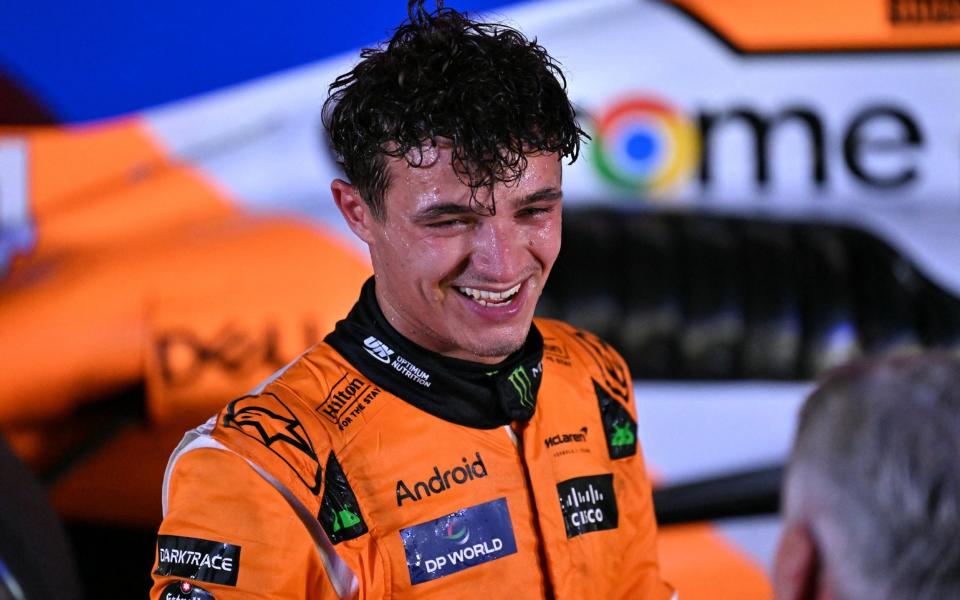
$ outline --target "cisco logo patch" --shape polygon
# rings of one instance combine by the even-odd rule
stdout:
[[[558,483],[557,488],[567,536],[569,538],[590,532],[613,529],[618,526],[618,513],[616,499],[614,494],[612,473],[574,478]]]

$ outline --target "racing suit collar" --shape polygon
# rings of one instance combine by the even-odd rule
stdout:
[[[528,419],[533,415],[542,374],[543,338],[536,325],[532,324],[524,345],[499,364],[489,365],[446,357],[421,347],[402,336],[387,321],[376,300],[374,277],[363,285],[359,299],[345,319],[340,321],[324,341],[331,346],[372,382],[425,412],[454,423],[476,428],[489,429]]]

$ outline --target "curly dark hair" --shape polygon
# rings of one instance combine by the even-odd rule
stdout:
[[[424,0],[409,0],[409,19],[400,25],[386,44],[362,50],[360,63],[332,83],[323,110],[323,122],[339,164],[378,220],[385,219],[384,196],[389,184],[385,157],[405,158],[413,167],[422,164],[423,155],[414,151],[443,138],[452,144],[452,167],[460,179],[470,187],[473,210],[494,214],[493,200],[483,205],[477,198],[477,190],[520,178],[527,166],[528,153],[555,153],[574,161],[579,153],[581,137],[587,137],[577,122],[574,109],[566,94],[566,80],[558,64],[537,41],[501,24],[477,22],[437,1],[435,12],[424,9]]]

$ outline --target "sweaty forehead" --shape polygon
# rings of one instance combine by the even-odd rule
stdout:
[[[471,189],[457,174],[452,165],[450,152],[434,147],[426,147],[409,151],[404,157],[397,158],[387,157],[387,167],[389,176],[388,193],[400,194],[414,198],[428,200],[434,197],[442,197],[447,201],[462,200],[466,202],[470,199]]]
[[[424,167],[432,165],[439,161],[441,154],[441,147],[436,144],[426,143],[419,147],[413,147],[408,150],[404,156],[407,163],[412,166]],[[448,162],[451,154],[451,146],[448,144],[443,144]]]
[[[561,163],[559,155],[534,152],[525,156],[525,169],[517,179],[505,182],[496,182],[493,187],[472,188],[461,173],[454,168],[452,145],[441,141],[437,144],[427,144],[413,149],[398,157],[386,156],[386,162],[388,179],[386,195],[390,204],[401,204],[408,210],[417,211],[435,204],[458,205],[475,208],[490,206],[491,193],[497,205],[508,206],[538,192],[548,189],[559,191],[561,184]]]

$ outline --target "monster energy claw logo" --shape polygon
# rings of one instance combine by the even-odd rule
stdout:
[[[520,403],[524,406],[532,408],[534,406],[532,382],[524,367],[520,365],[509,375],[508,379],[516,391],[520,399]]]

